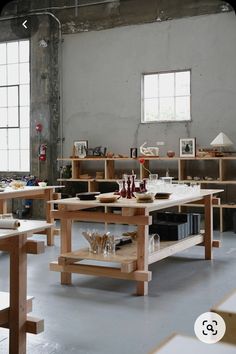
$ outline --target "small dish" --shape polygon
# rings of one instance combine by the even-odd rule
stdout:
[[[81,200],[94,200],[96,199],[96,195],[97,196],[101,193],[99,192],[85,192],[81,193],[77,193],[76,195],[76,199],[77,198]]]
[[[17,180],[13,180],[9,185],[11,188],[15,190],[20,189],[24,189],[25,185],[26,187],[26,183],[25,181]]]
[[[144,192],[138,193],[140,192],[135,192],[134,194],[136,198],[137,202],[142,203],[148,203],[153,202],[154,198],[154,193],[148,192]]]
[[[104,196],[106,195],[101,195],[97,197],[96,198],[102,203],[112,203],[117,201],[120,197],[119,195],[110,195]]]
[[[163,192],[159,192],[155,194],[155,199],[169,199],[169,198],[172,193]]]
[[[41,181],[43,182],[38,182],[38,186],[42,187],[46,187],[47,186],[47,182],[45,182]]]

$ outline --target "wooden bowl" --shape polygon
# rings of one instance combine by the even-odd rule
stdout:
[[[121,196],[117,195],[113,195],[107,196],[100,195],[96,197],[101,203],[112,203],[117,201],[117,199]]]

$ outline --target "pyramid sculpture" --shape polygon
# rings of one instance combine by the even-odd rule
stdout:
[[[227,135],[222,132],[220,133],[216,136],[216,137],[210,144],[213,146],[218,147],[216,146],[221,147],[233,145],[233,143],[229,138]]]

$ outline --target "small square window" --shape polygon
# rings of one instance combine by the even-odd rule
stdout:
[[[190,70],[183,71],[180,71],[150,74],[143,74],[143,84],[142,117],[142,123],[155,122],[163,122],[168,121],[172,122],[189,121],[191,120],[190,104],[191,95],[190,88]]]

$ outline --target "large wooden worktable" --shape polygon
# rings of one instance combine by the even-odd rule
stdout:
[[[45,214],[46,212],[45,218],[48,224],[55,222],[50,214],[50,210],[51,206],[46,202],[53,199],[57,199],[57,193],[55,193],[55,188],[60,188],[63,186],[48,186],[44,187],[34,186],[26,186],[21,189],[15,189],[8,187],[2,192],[0,192],[0,214],[8,213],[7,206],[8,200],[17,198],[32,199],[41,199],[45,201]],[[54,245],[54,228],[52,227],[46,230],[47,238],[47,245]]]
[[[21,226],[16,230],[4,229],[0,229],[0,250],[8,253],[10,257],[10,289],[9,293],[0,293],[0,327],[4,327],[9,328],[10,333],[9,346],[9,354],[26,354],[26,333],[40,333],[43,329],[43,320],[27,316],[27,312],[31,312],[32,308],[32,298],[27,300],[27,253],[36,254],[44,252],[44,242],[30,240],[27,238],[34,233],[38,233],[48,228],[51,228],[52,225],[44,221],[32,220],[21,220]]]
[[[202,244],[205,249],[205,259],[209,260],[212,259],[213,237],[213,214],[212,201],[213,195],[223,190],[200,190],[200,191],[189,193],[182,195],[172,194],[169,200],[156,200],[152,203],[137,203],[136,199],[120,199],[113,203],[101,203],[97,200],[91,201],[81,201],[75,198],[64,199],[57,201],[58,210],[52,210],[51,213],[52,218],[60,219],[61,223],[61,254],[57,261],[50,264],[50,270],[61,272],[61,284],[71,284],[71,274],[76,273],[117,278],[137,281],[137,295],[148,295],[148,283],[151,279],[152,275],[148,268],[149,265],[164,258],[198,244]],[[149,254],[148,250],[149,232],[149,226],[152,222],[152,218],[150,212],[180,205],[191,202],[200,201],[204,204],[204,211],[205,229],[204,233],[193,235],[179,241],[161,242],[161,246],[159,250]],[[123,246],[121,250],[117,251],[115,255],[93,255],[88,249],[84,249],[72,252],[72,239],[71,228],[73,220],[122,224],[137,225],[137,241],[131,245]],[[106,262],[115,262],[120,264],[120,270],[115,267],[109,267],[80,264],[82,259],[88,259]],[[120,207],[122,211],[121,215],[114,214],[108,210],[115,207]],[[99,211],[89,210],[89,209],[104,206],[104,211]]]

